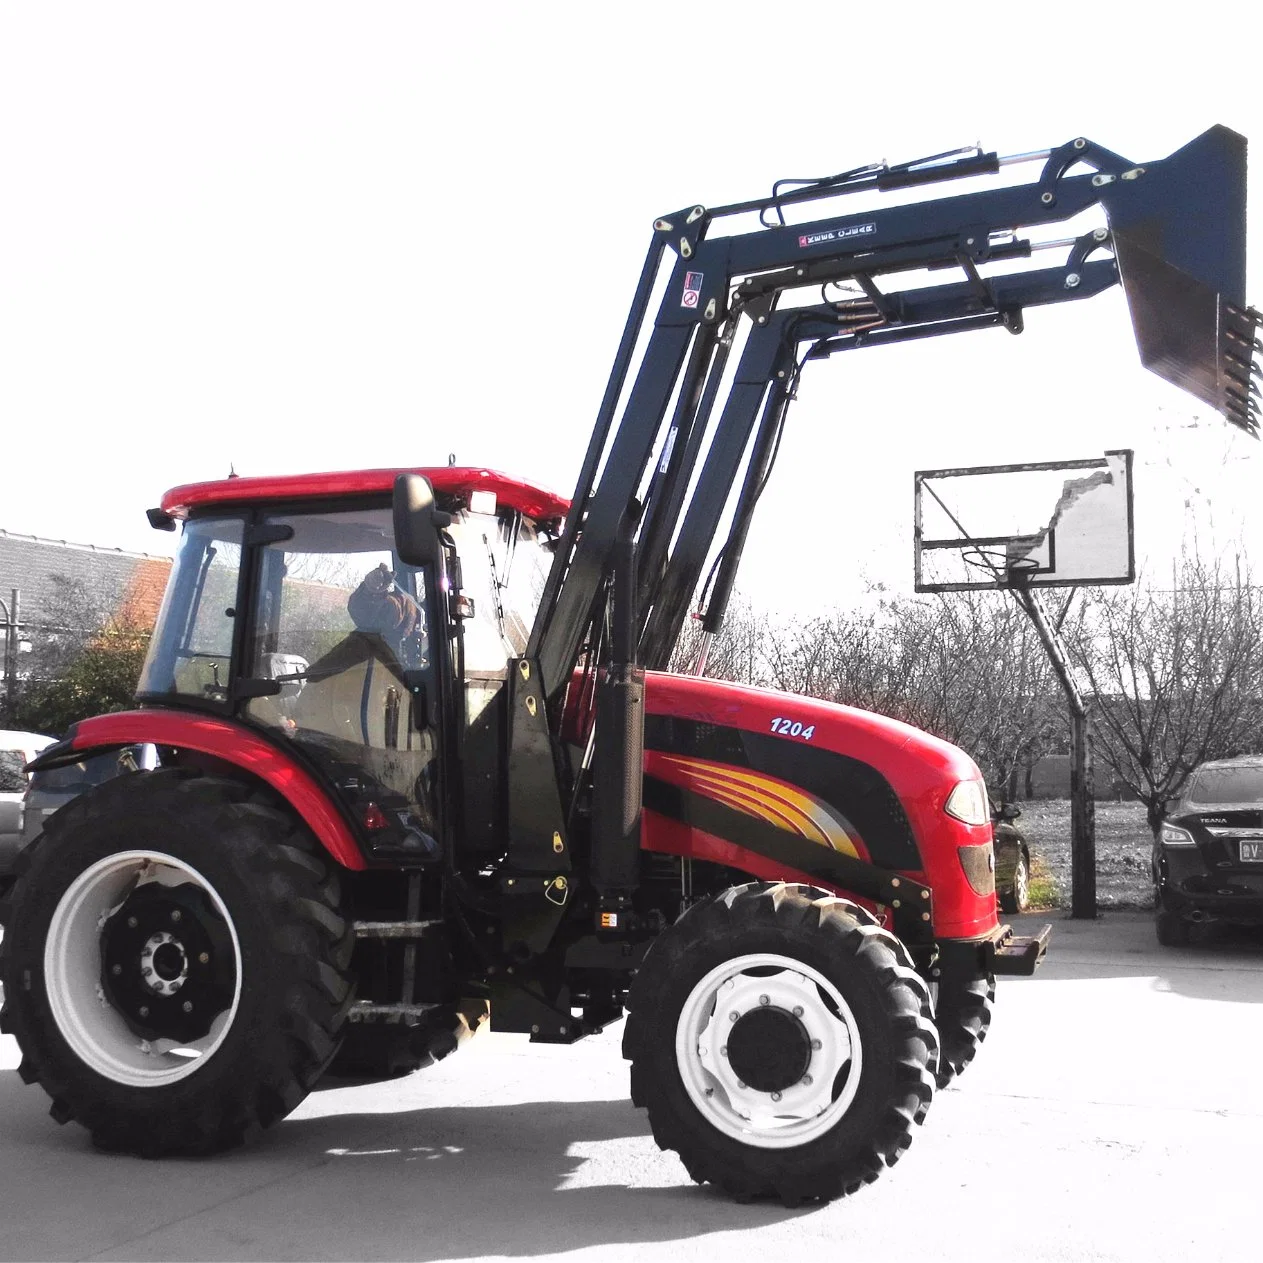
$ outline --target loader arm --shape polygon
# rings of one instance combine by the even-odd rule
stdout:
[[[749,523],[798,374],[806,361],[840,351],[1000,325],[1019,334],[1024,307],[1085,298],[1122,280],[1143,364],[1252,433],[1257,429],[1257,313],[1245,307],[1245,140],[1217,126],[1166,159],[1138,165],[1081,137],[1053,150],[1002,158],[991,152],[938,156],[899,167],[873,166],[716,209],[693,206],[658,220],[526,653],[539,663],[544,693],[554,707],[595,627],[606,617],[609,579],[620,526],[627,516],[639,522],[637,612],[641,659],[648,667],[665,667],[752,436],[758,430],[706,618],[708,632],[719,627]],[[1030,183],[792,224],[784,223],[784,207],[860,192],[884,192],[997,172],[1016,162],[1042,162],[1040,177]],[[1033,242],[1021,233],[1070,219],[1099,205],[1108,224],[1079,237]],[[879,282],[900,272],[953,269],[961,279],[931,288],[890,291]],[[780,309],[786,295],[832,282],[849,283],[857,293],[808,308]],[[627,381],[661,269],[672,268],[633,381]],[[994,274],[990,266],[1055,250],[1061,265],[1034,271]],[[739,333],[749,330],[737,369],[712,428],[729,354]],[[714,230],[728,219],[757,213],[764,227],[726,235]]]

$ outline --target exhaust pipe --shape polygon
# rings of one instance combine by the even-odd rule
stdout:
[[[1251,434],[1257,434],[1260,417],[1260,369],[1253,358],[1263,347],[1259,340],[1260,313],[1248,307],[1245,299],[1246,199],[1246,138],[1223,126],[1215,126],[1160,162],[1129,170],[1110,182],[1102,194],[1142,364],[1159,376],[1184,389]]]

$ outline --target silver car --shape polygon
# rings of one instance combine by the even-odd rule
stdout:
[[[28,777],[23,768],[37,753],[53,743],[54,738],[33,733],[13,731],[0,731],[0,888],[11,869],[13,858],[20,848],[24,825],[24,799],[28,786]]]

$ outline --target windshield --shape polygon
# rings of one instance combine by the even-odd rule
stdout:
[[[179,694],[225,705],[227,698],[244,525],[240,519],[199,519],[186,524],[161,607],[137,691],[142,696]]]
[[[1254,802],[1263,802],[1263,765],[1244,765],[1235,767],[1212,767],[1204,768],[1196,774],[1187,795],[1188,801],[1206,804],[1224,804]]]

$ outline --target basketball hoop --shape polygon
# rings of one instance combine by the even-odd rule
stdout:
[[[975,547],[961,550],[961,559],[969,566],[990,572],[997,582],[1004,582],[1011,586],[1024,586],[1028,576],[1040,569],[1038,561],[1030,556],[1011,558],[1004,551]]]

